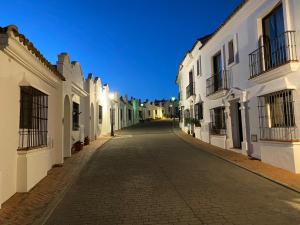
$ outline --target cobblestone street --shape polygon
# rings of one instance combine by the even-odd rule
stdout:
[[[80,174],[49,218],[46,224],[51,225],[97,224],[101,225],[108,224],[116,225],[121,224],[181,224],[185,225],[190,224],[270,224],[287,225],[300,224],[300,195],[295,192],[247,171],[193,146],[185,142],[173,133],[171,121],[159,121],[157,122],[145,123],[118,133],[118,136],[103,146],[101,151],[95,152],[91,160],[82,170]]]

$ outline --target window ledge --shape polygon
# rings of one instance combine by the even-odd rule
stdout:
[[[254,77],[249,79],[250,80],[256,83],[261,84],[269,81],[274,80],[278,78],[283,77],[289,74],[298,70],[300,65],[300,63],[298,62],[289,62],[285,64],[267,71],[260,74]]]
[[[224,97],[228,92],[228,90],[220,90],[216,92],[207,96],[207,98],[211,100],[215,100],[219,98]]]
[[[49,149],[48,146],[40,146],[36,147],[27,149],[18,149],[17,151],[18,155],[31,154],[37,152],[44,151]]]

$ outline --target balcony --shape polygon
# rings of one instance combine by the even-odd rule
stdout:
[[[231,77],[231,71],[229,70],[223,70],[216,74],[215,74],[206,80],[206,93],[207,97],[212,97],[212,99],[215,99],[220,97],[225,94],[225,92],[231,88],[231,82],[232,84]]]
[[[262,42],[260,47],[251,53],[249,55],[250,79],[257,80],[259,83],[268,81],[279,77],[293,71],[297,69],[298,62],[297,58],[296,49],[296,31],[286,31],[275,39],[271,40],[266,37],[262,37],[261,40]],[[271,73],[267,73],[270,71],[278,68],[284,66],[286,68]],[[262,74],[266,74],[266,76],[261,76]],[[294,62],[297,64],[295,68]],[[264,77],[263,79],[260,77]]]
[[[189,84],[186,88],[186,98],[187,100],[190,96],[194,96],[195,94],[195,83],[193,82]]]

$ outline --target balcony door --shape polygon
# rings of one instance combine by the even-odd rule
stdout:
[[[283,12],[282,3],[269,13],[265,18],[264,17],[262,22],[263,28],[263,39],[265,64],[266,70],[274,67],[286,61],[285,36],[284,32],[285,32]]]
[[[218,91],[222,85],[222,63],[221,52],[219,52],[214,56],[213,57],[213,65],[214,87],[215,91]]]

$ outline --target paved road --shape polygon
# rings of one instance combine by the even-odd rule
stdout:
[[[170,122],[154,122],[141,125],[122,132],[120,136],[105,144],[101,151],[97,151],[91,160],[81,173],[79,177],[52,214],[47,223],[51,225],[96,224],[102,225],[109,224],[115,225],[120,224],[181,224],[185,225],[190,224],[272,224],[285,225],[300,224],[300,195],[283,187],[244,170],[192,146],[186,143],[176,136],[172,131]]]

